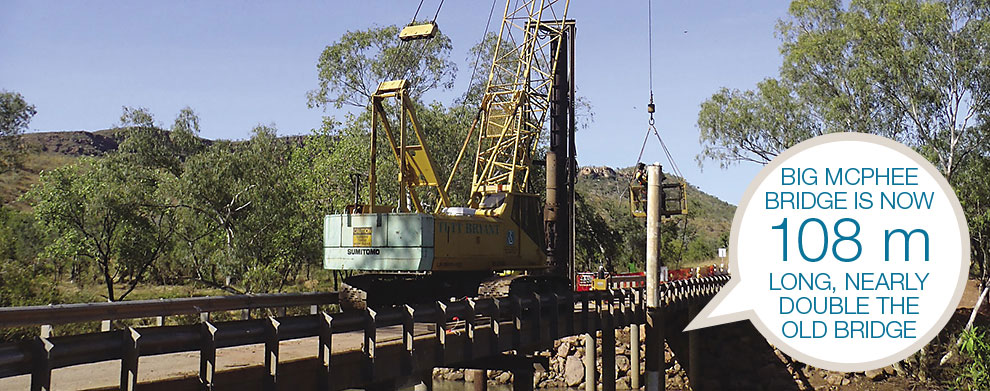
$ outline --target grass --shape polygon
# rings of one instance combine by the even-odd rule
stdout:
[[[32,152],[24,155],[22,163],[20,167],[0,174],[0,203],[22,211],[30,209],[28,204],[19,200],[19,197],[30,189],[32,185],[38,183],[40,173],[44,170],[49,170],[77,162],[78,157],[55,153],[43,152]]]

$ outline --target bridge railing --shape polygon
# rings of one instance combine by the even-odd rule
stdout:
[[[364,332],[363,354],[373,365],[377,328],[402,325],[404,335],[412,335],[414,323],[435,324],[436,339],[442,344],[452,316],[466,320],[456,326],[471,335],[478,324],[508,321],[515,325],[514,346],[521,346],[520,326],[524,317],[539,323],[540,313],[547,313],[553,339],[575,333],[575,323],[585,330],[595,329],[603,309],[628,320],[643,318],[645,295],[638,289],[617,290],[495,299],[465,300],[363,312],[331,313],[318,310],[318,306],[337,303],[337,293],[285,294],[238,296],[26,307],[0,308],[0,327],[81,322],[110,319],[129,319],[247,309],[310,306],[310,316],[270,316],[263,318],[211,323],[209,317],[202,317],[199,324],[127,328],[108,332],[56,337],[42,336],[34,339],[0,345],[0,378],[31,373],[32,389],[48,389],[52,369],[110,360],[121,360],[121,389],[128,389],[137,378],[138,356],[200,351],[200,383],[211,386],[215,375],[216,349],[255,344],[265,344],[266,383],[277,383],[279,341],[309,337],[319,337],[319,353],[330,352],[334,333]],[[690,299],[712,294],[728,280],[728,276],[715,276],[690,281],[661,284],[662,305],[671,306]],[[330,369],[329,365],[320,372],[327,382]],[[558,316],[562,327],[556,327]],[[328,365],[331,360],[318,360]],[[558,328],[564,334],[556,335]]]
[[[104,331],[109,331],[110,321],[115,320],[146,318],[158,318],[157,326],[162,326],[166,316],[199,314],[206,319],[211,312],[273,308],[301,307],[310,306],[310,312],[315,314],[317,306],[337,304],[338,296],[336,292],[298,293],[245,295],[129,301],[117,302],[66,304],[42,306],[0,307],[0,328],[42,325],[42,337],[49,337],[45,326],[60,324],[100,321],[104,323]]]

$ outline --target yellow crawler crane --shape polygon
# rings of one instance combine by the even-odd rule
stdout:
[[[557,67],[568,31],[573,36],[573,22],[566,20],[568,1],[534,0],[526,1],[507,1],[482,103],[446,183],[441,187],[436,165],[406,90],[406,80],[382,81],[373,96],[368,203],[348,206],[347,213],[325,216],[324,231],[324,265],[325,269],[370,271],[345,280],[341,303],[347,309],[478,295],[480,286],[483,294],[506,294],[509,287],[497,285],[499,271],[541,271],[548,268],[544,229],[544,207],[539,196],[529,186],[533,154],[547,121],[553,98],[558,104],[571,98],[566,89],[551,92],[561,81]],[[377,158],[379,132],[383,133],[398,164],[398,191],[394,205],[378,205]],[[469,205],[452,207],[447,192],[475,132],[477,145]],[[437,32],[436,24],[409,26],[399,35],[402,40],[428,39]],[[535,278],[535,282],[555,288],[567,279]],[[389,107],[397,108],[396,118],[389,119]],[[399,100],[395,106],[384,103],[389,99]],[[556,108],[570,110],[570,103]]]

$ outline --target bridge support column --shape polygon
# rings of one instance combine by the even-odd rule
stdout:
[[[521,366],[512,370],[513,377],[512,388],[513,391],[533,391],[534,371],[532,365],[527,366]]]
[[[663,327],[663,314],[661,309],[657,308],[647,308],[646,360],[646,387],[647,391],[660,391],[665,390],[665,374],[666,370],[665,353],[665,339]]]
[[[597,389],[596,353],[596,339],[594,335],[594,331],[591,332],[584,335],[584,346],[585,352],[584,356],[585,378],[585,391],[596,391]]]
[[[640,325],[634,322],[630,324],[630,335],[629,339],[631,368],[630,371],[630,385],[632,389],[640,389],[640,374],[641,370],[640,365]]]
[[[665,371],[666,367],[664,353],[665,340],[663,331],[662,310],[660,306],[660,258],[659,254],[661,207],[664,203],[661,185],[663,178],[661,167],[655,164],[647,167],[648,177],[647,197],[646,266],[647,301],[646,306],[647,329],[646,342],[646,391],[656,391],[665,390]]]
[[[610,290],[608,309],[602,313],[602,365],[602,379],[603,391],[615,391],[616,383],[615,333],[614,322],[615,298]]]
[[[413,391],[433,391],[433,386],[432,369],[422,372],[420,377],[421,381],[413,386]]]
[[[697,391],[701,389],[701,370],[702,362],[700,350],[701,340],[700,332],[696,329],[687,333],[688,335],[688,376],[690,380],[692,389]],[[691,302],[688,307],[689,321],[697,315],[700,309],[698,302]]]
[[[466,376],[465,375],[466,381],[472,383],[472,391],[487,391],[488,387],[487,380],[487,369],[472,369],[467,371]]]

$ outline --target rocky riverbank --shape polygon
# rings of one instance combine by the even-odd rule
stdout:
[[[808,366],[792,360],[767,342],[749,322],[737,322],[712,328],[700,330],[701,352],[706,359],[705,366],[700,369],[701,389],[766,389],[821,390],[845,389],[854,390],[895,390],[907,388],[916,383],[909,372],[917,364],[910,360],[881,369],[855,373],[832,372]],[[584,389],[586,379],[584,361],[586,350],[582,336],[571,336],[556,340],[552,349],[536,353],[548,359],[549,367],[536,369],[533,380],[535,388],[552,389],[571,388]],[[629,332],[627,328],[615,330],[616,376],[616,389],[629,389],[634,375],[630,359]],[[687,360],[673,353],[686,347],[676,346],[673,350],[665,343],[666,375],[666,389],[671,390],[691,390],[685,366]],[[435,378],[450,381],[477,381],[460,369],[436,368],[433,374]],[[514,376],[510,372],[492,370],[487,373],[487,383],[495,385],[511,384]],[[601,374],[601,335],[599,331],[596,346],[596,372]],[[644,385],[643,374],[645,367],[645,347],[640,346],[640,385]],[[641,335],[645,335],[645,328],[641,328]]]
[[[539,352],[538,355],[549,358],[549,368],[538,369],[534,374],[534,388],[545,388],[576,387],[583,390],[585,383],[585,371],[584,358],[586,351],[583,336],[570,336],[555,341],[553,349]],[[615,331],[616,375],[617,389],[628,389],[632,381],[632,364],[630,358],[629,327]],[[667,371],[666,378],[669,389],[688,389],[687,374],[678,362],[672,351],[666,346],[665,355],[667,363]],[[438,379],[460,381],[476,381],[469,376],[467,378],[463,369],[436,368],[433,376]],[[487,381],[491,384],[511,384],[513,376],[510,372],[490,370]],[[596,372],[600,374],[602,366],[601,354],[602,338],[598,331],[596,345]],[[640,377],[645,370],[645,346],[640,346]],[[645,327],[641,326],[641,335],[645,335]]]

